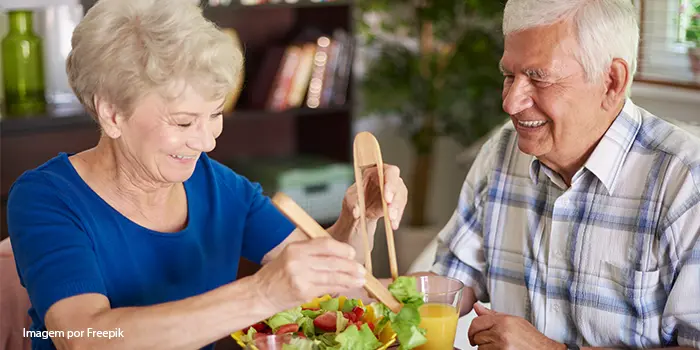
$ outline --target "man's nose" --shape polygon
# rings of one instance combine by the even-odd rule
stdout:
[[[533,87],[526,78],[516,77],[509,88],[504,92],[503,105],[503,110],[510,115],[515,115],[533,106],[533,101],[531,96]]]

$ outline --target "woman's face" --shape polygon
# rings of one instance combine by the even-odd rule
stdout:
[[[149,94],[136,105],[132,115],[126,118],[118,118],[117,125],[121,135],[115,139],[118,149],[128,161],[127,166],[134,167],[127,172],[137,174],[145,180],[160,183],[180,183],[188,179],[192,174],[198,159],[202,152],[211,152],[215,147],[217,137],[221,134],[223,126],[222,116],[223,100],[207,101],[188,85],[182,94],[173,101],[167,101],[157,94]]]

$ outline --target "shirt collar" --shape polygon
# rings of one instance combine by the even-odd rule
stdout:
[[[620,171],[638,133],[641,126],[641,116],[638,109],[629,98],[627,99],[623,108],[603,137],[586,162],[584,167],[594,174],[605,186],[609,194],[613,193]]]
[[[641,116],[638,109],[630,99],[627,99],[622,110],[600,141],[584,165],[584,167],[594,174],[605,186],[609,194],[612,194],[620,171],[636,137],[641,126]],[[540,170],[544,167],[547,176],[554,182],[562,188],[566,188],[562,181],[558,183],[561,179],[555,172],[551,171],[533,156],[530,164],[529,175],[534,184],[538,184]],[[582,172],[579,171],[574,177],[573,183]]]
[[[539,177],[540,171],[544,171],[545,175],[557,186],[562,190],[566,190],[568,187],[561,176],[557,173],[545,165],[540,162],[535,156],[533,156],[530,165],[529,175],[533,183],[536,185],[539,183]]]

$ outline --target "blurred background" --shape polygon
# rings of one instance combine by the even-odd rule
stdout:
[[[399,166],[410,190],[410,204],[396,238],[400,272],[404,272],[450,218],[471,161],[489,132],[506,121],[501,105],[502,78],[497,65],[502,52],[501,18],[504,0],[203,0],[204,15],[219,25],[246,54],[245,76],[241,91],[232,91],[228,99],[224,130],[211,156],[264,186],[267,192],[286,191],[324,226],[333,223],[345,190],[354,180],[352,169],[352,140],[358,131],[370,131],[379,138],[385,162]],[[65,67],[72,30],[96,0],[0,0],[0,37],[2,41],[0,92],[0,193],[2,208],[0,239],[7,236],[5,221],[7,193],[14,180],[24,171],[36,167],[61,152],[77,152],[95,146],[100,132],[76,100],[66,80]],[[641,26],[640,66],[633,89],[633,101],[659,116],[693,124],[700,124],[700,0],[634,0]],[[389,276],[385,238],[380,226],[373,256],[376,276]],[[256,266],[242,264],[242,275],[255,270]]]

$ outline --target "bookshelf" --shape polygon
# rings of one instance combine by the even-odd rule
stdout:
[[[212,158],[223,161],[240,158],[294,156],[301,154],[321,156],[339,162],[351,161],[352,131],[352,82],[348,79],[343,104],[329,104],[323,107],[309,108],[304,104],[272,111],[266,104],[265,89],[273,85],[286,48],[291,45],[300,45],[307,42],[315,42],[318,37],[325,35],[331,37],[339,30],[352,39],[354,30],[352,17],[353,5],[351,0],[323,1],[299,0],[293,3],[271,1],[256,5],[243,5],[236,0],[225,6],[209,6],[210,1],[204,0],[204,15],[221,27],[234,29],[244,47],[246,64],[243,88],[233,111],[224,116],[224,132],[217,141],[217,148],[209,154]],[[39,165],[61,152],[78,152],[95,145],[99,137],[97,126],[82,109],[55,111],[50,109],[46,114],[21,119],[5,116],[0,122],[0,192],[2,216],[0,238],[7,237],[5,221],[7,196],[10,186],[21,173]],[[86,12],[96,0],[81,0]],[[269,53],[276,49],[278,57]],[[349,60],[353,56],[349,50]]]

